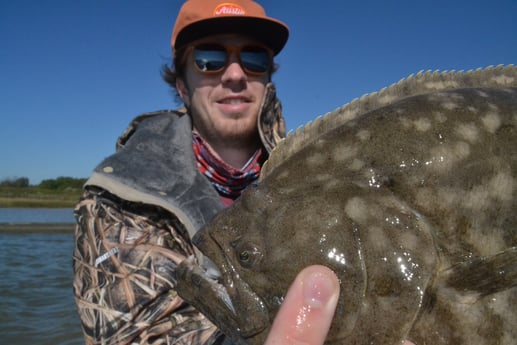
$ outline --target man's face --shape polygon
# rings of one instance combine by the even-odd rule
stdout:
[[[259,142],[257,126],[257,120],[260,107],[265,91],[265,86],[269,80],[270,76],[269,72],[259,75],[253,75],[245,72],[239,63],[239,59],[235,51],[230,54],[228,64],[219,72],[211,74],[202,73],[194,65],[194,57],[191,49],[189,54],[186,58],[185,75],[185,81],[179,80],[177,88],[185,104],[190,108],[194,126],[198,133],[213,146],[226,145],[239,145]],[[257,43],[250,39],[237,35],[215,35],[194,43],[213,44],[234,47],[257,46]]]

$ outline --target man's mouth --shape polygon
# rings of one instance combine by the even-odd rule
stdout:
[[[224,104],[228,104],[232,105],[237,104],[247,103],[251,102],[246,98],[240,97],[233,97],[229,98],[225,98],[219,101],[218,103]]]

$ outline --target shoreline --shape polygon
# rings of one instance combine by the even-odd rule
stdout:
[[[50,223],[37,222],[33,223],[0,223],[0,233],[14,233],[18,234],[25,233],[73,233],[74,229],[75,223]]]
[[[77,201],[58,201],[36,200],[17,200],[13,199],[5,200],[5,198],[0,197],[0,208],[32,208],[36,209],[41,208],[73,208],[77,205]]]

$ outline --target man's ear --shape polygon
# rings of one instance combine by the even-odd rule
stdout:
[[[189,108],[190,104],[190,99],[188,89],[185,83],[182,79],[177,79],[176,82],[176,89],[185,106],[188,108]]]

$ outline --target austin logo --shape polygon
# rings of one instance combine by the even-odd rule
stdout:
[[[244,15],[245,13],[245,9],[240,6],[236,4],[230,3],[223,3],[216,7],[214,11],[214,16],[233,15]]]

